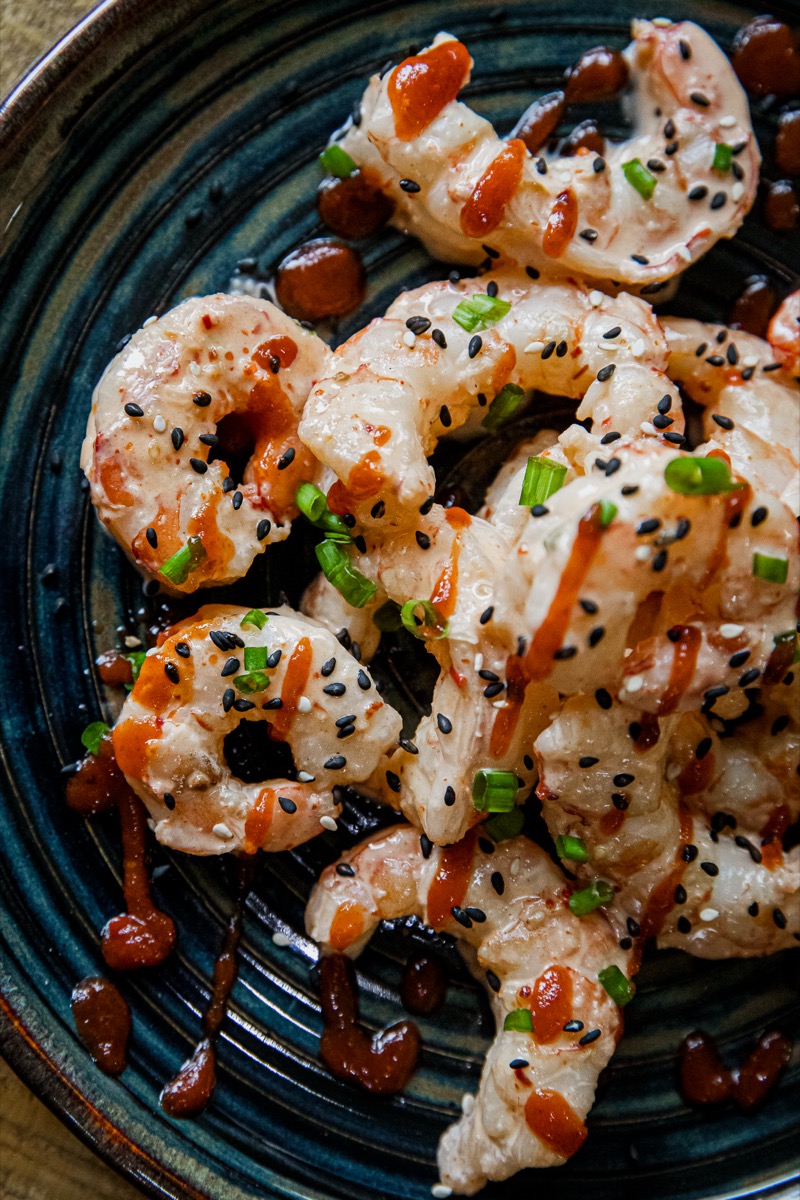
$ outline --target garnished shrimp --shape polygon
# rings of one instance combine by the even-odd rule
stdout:
[[[240,295],[217,295],[190,299],[136,332],[107,368],[96,389],[81,458],[100,519],[136,565],[156,576],[167,589],[187,593],[205,585],[230,583],[243,575],[267,545],[287,538],[295,512],[294,495],[299,481],[318,478],[320,468],[297,435],[297,424],[310,387],[327,372],[329,352],[324,343],[266,301]],[[231,472],[234,459],[246,459],[240,486]]]
[[[796,291],[785,298],[770,322],[767,337],[776,360],[782,363],[785,369],[796,376],[800,367],[800,291]]]
[[[474,408],[482,408],[493,420],[491,402],[500,396],[519,406],[526,391],[534,388],[583,400],[578,418],[592,417],[595,433],[639,433],[642,421],[652,417],[661,398],[668,395],[674,409],[672,433],[681,433],[682,419],[678,394],[666,378],[666,340],[650,306],[629,294],[611,298],[576,283],[537,283],[517,272],[500,272],[477,279],[429,284],[398,297],[385,314],[336,350],[329,375],[311,390],[300,426],[300,436],[315,455],[335,472],[346,493],[342,500],[364,525],[389,524],[401,509],[404,520],[433,495],[435,480],[427,460],[440,436],[460,428]],[[473,325],[476,311],[485,315]]]
[[[326,952],[359,953],[381,921],[412,914],[455,937],[473,975],[486,985],[498,1029],[487,1055],[477,1095],[439,1142],[438,1161],[442,1181],[459,1194],[473,1194],[489,1180],[504,1179],[523,1167],[558,1165],[570,1157],[584,1142],[587,1132],[584,1121],[593,1101],[598,1074],[609,1061],[622,1030],[621,1010],[597,978],[611,968],[623,1004],[630,997],[629,962],[602,912],[576,917],[569,908],[570,886],[545,853],[527,838],[519,837],[496,844],[472,832],[458,845],[433,849],[410,828],[400,825],[364,842],[322,873],[306,909],[306,928]]]
[[[361,608],[355,608],[348,603],[341,594],[321,572],[307,587],[300,601],[300,611],[329,630],[337,639],[358,661],[368,663],[374,655],[380,640],[380,631],[373,619],[376,610],[384,603],[386,598],[380,594]]]
[[[579,275],[656,291],[720,239],[733,237],[754,200],[760,157],[751,126],[747,100],[725,55],[704,30],[689,22],[662,25],[636,20],[632,27],[634,41],[625,54],[630,69],[633,134],[626,142],[608,146],[603,156],[588,150],[569,158],[545,153],[534,159],[521,139],[500,140],[490,123],[455,98],[469,79],[472,61],[466,47],[447,34],[439,34],[432,45],[381,78],[374,75],[364,95],[359,126],[349,126],[341,144],[359,166],[368,168],[394,202],[393,224],[418,237],[433,255],[446,261],[480,262],[488,253],[553,273]]]
[[[627,946],[654,935],[703,957],[752,956],[795,945],[800,849],[785,855],[777,839],[769,853],[762,851],[764,799],[769,807],[775,800],[774,776],[752,765],[748,787],[748,812],[729,813],[724,785],[741,774],[747,751],[741,744],[732,751],[705,720],[697,715],[665,717],[646,724],[636,719],[632,710],[608,697],[574,696],[537,740],[535,747],[543,814],[554,837],[578,839],[563,855],[582,882],[612,884],[608,912]]]
[[[285,608],[270,613],[212,604],[161,636],[157,650],[149,652],[113,731],[114,752],[122,772],[149,809],[159,842],[195,854],[284,850],[299,845],[334,824],[339,811],[333,788],[366,779],[400,732],[401,717],[380,700],[370,675],[324,627]],[[260,723],[265,741],[284,743],[292,753],[295,770],[287,776],[249,784],[234,776],[225,760],[224,739],[243,721]]]

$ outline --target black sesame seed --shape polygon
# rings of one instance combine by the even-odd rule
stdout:
[[[521,1058],[515,1058],[509,1062],[509,1067],[514,1070],[523,1069],[529,1066],[528,1060]]]
[[[468,929],[472,929],[472,921],[466,912],[460,906],[454,906],[451,910],[452,917],[463,927]]]
[[[415,194],[420,192],[420,185],[415,181],[408,179],[400,179],[399,184],[400,188],[405,192],[409,194]]]
[[[634,254],[630,256],[632,260],[636,263],[640,265],[649,265],[649,259],[643,255],[639,254]]]
[[[656,429],[663,430],[675,423],[673,418],[659,414],[654,416],[652,420],[652,423]]]
[[[356,714],[346,714],[335,721],[335,727],[340,728],[345,727],[355,722],[357,718]]]
[[[568,349],[568,345],[566,341],[562,340],[558,344],[556,348],[556,357],[563,358],[567,353]]]
[[[617,325],[604,332],[602,336],[604,340],[609,340],[618,337],[621,332],[621,327]]]
[[[730,418],[717,413],[712,414],[712,418],[717,425],[723,429],[728,431],[734,429],[734,422]]]
[[[600,173],[605,170],[606,165],[605,161],[602,157],[598,156],[593,160],[593,171],[596,173]]]
[[[491,683],[484,689],[483,694],[485,698],[492,699],[503,692],[505,685],[501,682],[497,682],[495,683]]]
[[[208,407],[211,403],[211,398],[210,394],[204,391],[199,391],[192,396],[192,402],[199,407]]]
[[[526,753],[523,757],[523,762],[526,769],[530,771],[533,770],[534,763],[532,757]]]
[[[712,738],[705,737],[696,745],[695,754],[696,759],[701,760],[705,758],[712,749]]]
[[[716,367],[724,365],[725,360],[722,356],[718,355],[712,355],[707,357],[705,361],[710,365]]]
[[[756,527],[765,521],[768,516],[768,508],[760,506],[755,509],[751,515],[750,520],[752,526]]]
[[[570,645],[564,645],[554,652],[554,659],[558,661],[564,661],[573,658],[577,653],[577,647]]]
[[[226,662],[221,672],[221,677],[227,677],[236,674],[240,668],[240,660],[234,657],[230,657]]]
[[[176,664],[170,661],[169,661],[164,664],[164,672],[167,677],[172,683],[176,684],[180,682],[180,676]]]
[[[359,669],[357,676],[357,682],[360,689],[366,691],[370,689],[372,685],[371,679],[363,669]]]
[[[158,537],[156,531],[153,527],[147,527],[146,532],[146,537],[147,541],[152,548],[157,548],[158,544]]]
[[[660,528],[662,522],[657,518],[649,518],[640,522],[636,529],[636,534],[640,536],[654,532]]]
[[[594,693],[596,701],[601,708],[602,709],[607,710],[612,707],[613,701],[609,692],[604,688],[599,688]]]
[[[625,811],[629,806],[629,801],[625,796],[619,793],[614,793],[612,796],[612,802],[615,808],[620,811]]]
[[[255,708],[255,702],[242,698],[234,700],[233,707],[235,711],[242,712],[248,711]]]
[[[171,811],[175,809],[176,802],[174,796],[168,792],[163,794],[163,802],[166,808]]]
[[[681,856],[684,862],[691,863],[697,858],[699,852],[697,846],[692,844],[688,844],[682,849]]]
[[[485,912],[480,908],[472,906],[468,906],[464,910],[471,920],[476,923],[485,923],[487,918]]]
[[[620,468],[622,464],[620,459],[616,457],[612,457],[606,464],[605,473],[607,477],[613,475]]]
[[[787,926],[787,919],[781,908],[775,908],[772,912],[772,919],[777,928],[784,930]]]
[[[664,415],[670,411],[672,403],[672,398],[669,394],[665,394],[658,402],[657,408],[660,415]]]
[[[591,228],[586,228],[580,231],[579,236],[584,240],[591,243],[597,239],[598,235],[597,231]]]
[[[678,931],[684,934],[691,932],[691,923],[685,916],[681,915],[677,921],[677,925]]]
[[[686,442],[686,437],[682,434],[670,432],[666,432],[663,436],[665,440],[679,447],[683,446]]]
[[[188,460],[192,468],[195,472],[202,475],[206,473],[208,469],[208,465],[205,461],[192,457]]]
[[[420,847],[424,859],[429,859],[433,848],[433,843],[424,833],[420,837]]]
[[[441,713],[437,713],[436,719],[438,728],[441,733],[445,735],[452,733],[452,723],[450,719]]]
[[[754,863],[759,864],[763,862],[763,856],[761,850],[757,847],[748,839],[742,835],[735,835],[734,840],[735,844],[741,848],[746,849]]]
[[[351,878],[355,876],[355,870],[351,864],[342,862],[336,865],[336,873],[343,877]]]
[[[236,484],[234,479],[231,476],[227,476],[223,481],[222,487],[225,494],[227,494],[236,489]]]
[[[605,635],[605,626],[595,626],[590,632],[587,639],[590,647],[593,648],[602,640]]]
[[[178,655],[184,658],[189,658],[191,655],[191,650],[189,645],[183,641],[176,644],[175,648]]]
[[[579,599],[579,604],[583,611],[592,616],[598,612],[598,605],[590,599],[586,598]]]
[[[788,714],[783,714],[775,719],[771,727],[771,735],[776,736],[783,732],[787,728],[790,719]]]
[[[222,700],[223,708],[226,713],[229,712],[234,703],[236,696],[235,692],[233,688],[227,688],[223,694]]]
[[[323,765],[325,769],[332,770],[338,770],[343,768],[346,764],[346,758],[341,755],[335,755],[326,760]]]
[[[401,782],[399,776],[395,773],[387,769],[385,777],[388,787],[389,785],[390,790],[396,793],[400,792],[401,788]]]
[[[332,696],[342,696],[346,691],[346,686],[340,682],[335,682],[326,686],[322,689],[324,694]]]
[[[496,297],[498,293],[498,286],[495,281],[491,281],[487,286],[486,291],[488,296],[492,298]]]
[[[432,330],[431,337],[434,342],[442,349],[447,349],[447,344],[444,333],[440,329],[436,328]]]
[[[690,98],[694,104],[700,107],[708,107],[710,102],[706,96],[700,92],[696,91],[691,93],[690,94]]]
[[[496,993],[500,991],[502,985],[500,980],[496,974],[490,970],[486,970],[486,978],[488,986]]]
[[[411,316],[406,321],[406,325],[408,329],[412,331],[415,335],[419,335],[427,331],[431,325],[431,321],[427,318],[419,316]]]
[[[484,244],[483,243],[482,248],[489,257],[493,259],[498,259],[500,256],[500,251],[488,245]]]
[[[705,861],[699,864],[701,869],[708,875],[712,877],[718,876],[719,872],[719,868],[715,862]]]
[[[266,660],[266,667],[273,670],[278,664],[282,656],[282,650],[279,648],[269,654]]]
[[[754,902],[749,905],[747,910],[749,915],[753,917],[757,917],[760,911],[760,907],[758,902]]]
[[[682,884],[678,884],[674,893],[674,902],[678,905],[682,905],[686,903],[687,899],[687,893],[685,888]]]
[[[666,140],[671,140],[675,134],[675,126],[674,122],[671,118],[666,121],[663,131],[663,135]]]
[[[746,672],[739,678],[738,683],[739,687],[747,687],[757,680],[761,672],[758,668],[753,667]]]
[[[525,268],[526,273],[531,279],[536,280],[540,278],[540,270],[530,266]]]
[[[582,756],[578,762],[579,767],[583,769],[589,768],[595,765],[599,762],[599,758],[592,756]]]
[[[244,497],[242,491],[236,490],[233,495],[232,500],[232,506],[235,511],[238,511],[242,505]]]
[[[541,358],[546,361],[555,352],[556,346],[556,341],[549,341],[544,347],[541,353]]]
[[[673,141],[665,146],[664,151],[665,156],[672,157],[678,150],[678,141]],[[657,285],[647,285],[650,287],[654,287]],[[664,286],[661,283],[659,287]]]
[[[584,1028],[584,1024],[582,1021],[573,1019],[569,1021],[564,1025],[563,1030],[565,1032],[579,1032]]]
[[[578,1044],[582,1046],[591,1044],[601,1037],[601,1030],[596,1029],[590,1031],[580,1038]]]
[[[679,39],[678,46],[679,44],[679,50],[681,57],[684,61],[688,61],[691,57],[691,48],[685,40]]]
[[[198,439],[202,445],[214,446],[218,444],[219,438],[213,434],[201,434]]]
[[[494,611],[494,606],[490,606],[484,610],[480,616],[479,621],[480,624],[483,625],[487,624],[491,619]]]
[[[444,428],[449,428],[452,424],[452,418],[449,409],[446,405],[442,405],[440,409],[439,419]]]
[[[704,700],[711,702],[727,694],[730,690],[727,685],[716,685],[704,691]]]
[[[721,209],[725,205],[727,198],[726,193],[720,191],[714,195],[710,203],[710,208],[713,210]]]
[[[705,185],[698,185],[689,190],[687,194],[688,201],[699,201],[705,198],[709,192]]]
[[[635,781],[635,775],[628,773],[618,773],[613,778],[613,783],[616,788],[625,788]]]
[[[284,470],[293,462],[296,454],[296,451],[294,447],[289,447],[281,456],[278,460],[277,465],[277,470]]]
[[[476,333],[470,340],[468,346],[468,356],[470,359],[474,359],[480,351],[482,347],[482,338]]]
[[[730,343],[727,349],[726,354],[728,361],[731,365],[737,365],[739,358],[739,353],[734,343]]]
[[[666,165],[658,159],[652,158],[647,161],[647,166],[650,171],[654,173],[660,173],[666,171]]]
[[[746,368],[741,372],[742,378],[744,381],[748,381],[752,378],[755,371],[755,368],[751,366]]]
[[[596,377],[599,382],[605,382],[612,377],[616,368],[614,363],[605,366],[598,372]]]
[[[504,895],[505,883],[503,875],[498,870],[492,873],[490,880],[492,886],[497,895]]]
[[[446,807],[451,807],[455,804],[456,798],[456,793],[452,786],[448,785],[445,789],[443,801]]]
[[[602,436],[600,440],[600,445],[605,445],[610,444],[621,438],[620,432],[612,431]]]
[[[125,413],[131,417],[136,418],[141,418],[144,414],[143,410],[139,405],[131,402],[125,404],[124,409]]]
[[[265,710],[276,710],[283,707],[283,702],[281,697],[276,697],[263,703],[261,707]]]
[[[416,531],[415,538],[418,545],[422,550],[428,550],[431,544],[431,540],[429,536],[420,531]]]
[[[336,658],[330,658],[321,666],[320,673],[323,677],[327,677],[334,671],[336,664]]]
[[[411,741],[409,739],[401,738],[398,743],[403,750],[413,755],[417,755],[419,752],[418,747]]]

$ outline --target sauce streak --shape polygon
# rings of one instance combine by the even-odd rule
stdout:
[[[446,998],[448,986],[447,974],[439,959],[427,954],[412,955],[403,970],[400,986],[400,998],[404,1007],[413,1014],[429,1016],[437,1012],[442,1006]]]
[[[641,931],[641,939],[636,945],[642,947],[647,938],[658,934],[667,915],[675,907],[675,891],[682,880],[686,866],[683,856],[683,850],[691,841],[693,830],[693,821],[691,813],[681,804],[679,811],[680,823],[679,842],[676,850],[673,868],[652,891],[649,897],[640,923]]]
[[[558,195],[552,209],[543,234],[542,249],[550,258],[558,258],[564,253],[576,230],[578,214],[578,206],[574,193],[568,188]]]
[[[702,1031],[695,1031],[684,1039],[679,1052],[679,1090],[686,1103],[698,1107],[720,1104],[732,1098],[743,1111],[751,1111],[760,1105],[781,1077],[790,1059],[792,1047],[792,1041],[780,1031],[772,1030],[764,1034],[738,1070],[730,1070],[722,1063],[714,1037]]]
[[[460,226],[466,237],[483,238],[500,224],[506,207],[519,186],[522,177],[523,165],[527,155],[525,143],[518,139],[511,139],[503,148],[478,181],[472,193],[463,206],[460,215]]]
[[[498,710],[492,726],[489,748],[490,757],[496,759],[504,756],[509,749],[519,718],[524,699],[528,677],[523,663],[518,656],[512,656],[506,662],[506,683],[505,706]]]
[[[297,713],[298,703],[308,682],[313,654],[310,640],[305,636],[297,644],[289,660],[284,676],[281,692],[282,708],[275,710],[271,726],[271,734],[276,740],[285,741],[291,729]]]
[[[282,309],[291,316],[299,320],[315,321],[353,312],[364,300],[366,281],[364,269],[360,257],[355,250],[327,239],[315,239],[299,247],[282,260],[277,270],[275,282],[276,297]]]
[[[692,682],[702,638],[698,628],[690,625],[679,627],[680,637],[674,644],[673,660],[667,686],[657,703],[658,716],[665,716],[675,711],[684,693]]]
[[[547,1089],[535,1089],[525,1103],[525,1116],[526,1122],[531,1131],[555,1153],[569,1159],[581,1146],[589,1133],[584,1123],[560,1093]]]
[[[128,1005],[118,989],[111,981],[102,977],[88,977],[77,984],[72,992],[71,1007],[75,1026],[82,1043],[103,1072],[113,1076],[119,1075],[125,1068],[127,1047],[131,1029],[131,1017]]]
[[[466,80],[470,69],[470,55],[465,46],[456,41],[448,41],[432,48],[423,55],[409,57],[392,72],[388,85],[388,96],[394,116],[396,136],[402,141],[410,141],[420,135],[448,104],[455,99]]]
[[[441,851],[437,872],[429,888],[427,902],[427,923],[435,929],[440,929],[451,919],[452,907],[462,907],[470,881],[474,851],[477,834],[475,830],[467,833],[461,842],[444,847]]]
[[[572,1015],[573,989],[572,974],[569,968],[556,965],[547,968],[535,982],[530,1006],[533,1019],[533,1036],[538,1044],[550,1044],[562,1033],[564,1024],[568,1022]]]
[[[372,1092],[385,1095],[395,1094],[406,1086],[416,1066],[421,1046],[420,1034],[415,1025],[409,1022],[398,1023],[370,1037],[359,1023],[358,991],[354,968],[350,960],[341,954],[321,958],[320,987],[323,1027],[320,1043],[320,1057],[333,1075]]]

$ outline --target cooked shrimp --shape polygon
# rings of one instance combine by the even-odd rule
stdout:
[[[784,856],[777,841],[768,859],[760,850],[761,788],[774,798],[773,780],[759,771],[751,774],[750,794],[756,825],[749,825],[714,807],[723,797],[719,787],[725,772],[726,745],[699,716],[669,716],[643,728],[626,706],[615,704],[599,718],[599,701],[586,695],[571,699],[535,744],[543,813],[553,836],[579,838],[584,849],[568,863],[583,882],[607,881],[615,890],[608,914],[622,936],[623,946],[663,932],[665,944],[677,944],[702,957],[730,957],[771,953],[795,943],[795,929],[791,927],[800,889],[800,849]]]
[[[326,952],[359,953],[381,920],[413,914],[456,937],[471,972],[486,985],[497,1024],[496,1038],[488,1051],[476,1099],[440,1140],[438,1159],[442,1181],[459,1194],[473,1194],[489,1180],[504,1179],[523,1167],[559,1165],[580,1147],[586,1136],[585,1118],[593,1101],[598,1074],[610,1059],[622,1030],[621,1012],[597,978],[609,966],[627,976],[630,966],[603,914],[575,917],[568,906],[569,888],[563,876],[542,850],[524,836],[493,845],[471,832],[463,842],[442,850],[423,845],[414,830],[400,825],[362,843],[339,861],[350,868],[344,876],[332,865],[324,871],[313,892],[306,913],[306,928]],[[504,1029],[505,1017],[520,1010],[532,1012],[532,1031]]]
[[[338,809],[334,786],[360,782],[372,773],[381,755],[398,736],[402,720],[377,694],[371,677],[324,627],[285,608],[270,613],[212,604],[164,634],[157,649],[149,652],[113,731],[114,752],[121,770],[151,812],[158,840],[173,848],[196,854],[285,850],[299,845],[334,824]],[[243,721],[263,723],[264,740],[284,743],[291,749],[296,775],[247,784],[233,774],[225,759],[224,739]]]
[[[663,322],[669,345],[669,373],[695,401],[703,405],[705,434],[724,448],[736,470],[740,469],[785,500],[795,513],[800,512],[800,393],[788,370],[781,367],[782,357],[766,342],[752,335],[688,319],[665,318]]]
[[[298,421],[311,386],[326,373],[330,352],[323,342],[266,301],[240,295],[217,295],[190,299],[138,331],[108,366],[96,389],[81,457],[98,515],[135,564],[154,575],[172,591],[191,592],[202,586],[232,582],[244,574],[267,545],[287,538],[295,512],[294,493],[301,480],[318,478],[320,468],[296,434]],[[226,460],[231,456],[247,458],[241,485],[237,487]],[[172,559],[181,550],[187,562]]]
[[[592,417],[594,435],[640,433],[642,421],[651,421],[663,396],[667,396],[674,411],[672,434],[682,432],[682,416],[678,394],[666,378],[666,341],[650,306],[629,294],[611,298],[577,283],[536,283],[517,273],[498,272],[490,277],[429,284],[399,296],[386,313],[337,349],[329,375],[311,390],[300,426],[300,435],[312,452],[335,472],[346,491],[345,502],[364,525],[387,525],[401,509],[405,520],[433,494],[435,480],[428,459],[441,435],[462,425],[473,408],[485,406],[508,386],[516,390],[516,398],[532,387],[582,400],[579,418]],[[475,303],[493,310],[479,334],[465,329]]]
[[[800,367],[800,289],[786,297],[771,320],[768,330],[767,337],[776,360],[782,363],[785,369],[796,376]]]
[[[466,47],[447,34],[439,34],[432,45],[381,78],[374,75],[363,97],[360,124],[348,128],[341,144],[361,168],[368,168],[394,202],[393,224],[419,238],[433,255],[446,261],[480,262],[490,250],[522,265],[657,291],[721,238],[732,238],[752,204],[757,186],[760,157],[751,126],[747,100],[725,55],[704,30],[689,22],[663,25],[634,20],[632,44],[626,52],[631,74],[633,136],[604,153],[585,152],[569,158],[543,154],[534,160],[521,139],[500,140],[490,123],[455,98],[469,79],[472,61]]]
[[[377,649],[380,639],[380,632],[373,619],[375,612],[385,602],[386,596],[379,594],[360,609],[352,607],[321,572],[307,587],[300,601],[300,611],[329,630],[358,661],[368,663]]]

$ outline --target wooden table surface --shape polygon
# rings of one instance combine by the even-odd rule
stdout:
[[[6,1064],[0,1059],[0,1197],[4,1200],[136,1200],[145,1193],[127,1183],[80,1142],[17,1078]],[[86,0],[0,0],[0,96],[5,96],[33,62],[37,59],[94,6]]]

